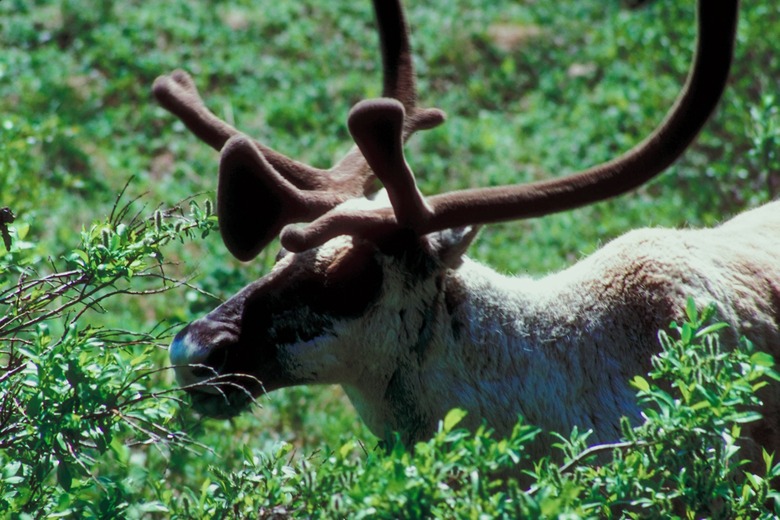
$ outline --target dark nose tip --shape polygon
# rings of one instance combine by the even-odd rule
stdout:
[[[222,374],[228,362],[228,352],[232,339],[224,330],[220,330],[213,322],[206,320],[199,320],[186,326],[180,331],[176,335],[170,346],[169,354],[171,362],[174,366],[177,379],[181,386],[189,386],[203,383]]]
[[[169,357],[172,364],[176,366],[181,365],[185,365],[189,363],[192,356],[191,342],[187,336],[190,328],[189,324],[176,334],[169,349]]]

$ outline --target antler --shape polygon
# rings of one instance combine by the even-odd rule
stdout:
[[[239,136],[241,132],[216,116],[208,109],[199,94],[191,76],[183,70],[177,70],[168,75],[158,77],[153,84],[153,93],[161,105],[176,116],[199,138],[217,151],[221,151],[228,140],[232,137]],[[254,146],[263,154],[272,165],[299,188],[308,190],[325,189],[342,180],[328,171],[315,168],[291,159],[257,141],[253,141]]]
[[[233,255],[242,260],[250,260],[289,223],[310,220],[321,215],[347,199],[366,194],[372,187],[373,172],[357,148],[352,149],[329,170],[318,169],[291,159],[255,140],[250,139],[209,111],[199,95],[192,79],[185,71],[177,70],[170,75],[157,78],[153,87],[153,93],[162,106],[180,118],[195,135],[221,153],[218,187],[217,210],[223,240]],[[436,127],[445,120],[444,112],[436,109],[425,109],[417,106],[416,85],[407,25],[400,1],[374,0],[382,54],[384,84],[383,95],[398,100],[406,110],[402,140],[406,140],[414,131]]]
[[[292,251],[299,251],[315,247],[340,234],[376,237],[402,227],[410,228],[420,235],[448,228],[472,224],[482,224],[541,216],[582,206],[617,196],[640,186],[663,171],[679,157],[695,138],[717,105],[727,81],[735,37],[739,0],[698,0],[698,35],[695,56],[687,81],[675,104],[659,127],[644,141],[616,159],[563,178],[520,185],[456,191],[423,199],[416,186],[414,176],[403,155],[403,144],[399,127],[404,118],[404,107],[395,100],[383,99],[359,103],[350,114],[350,131],[368,163],[387,188],[393,208],[371,211],[331,211],[302,229],[285,228],[281,236],[284,247]]]

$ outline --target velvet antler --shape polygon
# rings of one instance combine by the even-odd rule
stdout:
[[[154,94],[162,106],[180,118],[195,135],[222,154],[219,172],[217,210],[222,237],[228,249],[240,260],[249,260],[255,256],[289,223],[310,220],[321,215],[347,199],[365,195],[373,186],[373,173],[358,149],[354,148],[332,167],[326,170],[315,168],[289,158],[257,141],[250,139],[216,116],[205,106],[190,76],[183,71],[176,71],[170,75],[158,78],[153,87]],[[403,141],[416,131],[432,128],[442,123],[445,118],[443,111],[418,107],[415,78],[408,29],[400,1],[374,0],[382,54],[384,95],[398,100],[406,110],[402,136]]]
[[[419,234],[471,224],[481,224],[541,216],[582,206],[617,196],[638,187],[663,171],[679,157],[695,138],[715,108],[727,83],[735,38],[739,0],[700,0],[698,4],[698,36],[695,57],[686,83],[674,106],[659,127],[644,141],[617,159],[563,178],[527,184],[457,191],[423,199],[416,187],[414,177],[403,156],[403,143],[397,126],[404,118],[404,107],[395,100],[385,99],[364,102],[353,108],[350,126],[354,138],[369,164],[388,190],[393,208],[371,211],[331,211],[302,229],[284,229],[281,242],[288,250],[299,251],[315,247],[338,235],[347,234],[374,237],[400,227],[407,227]]]

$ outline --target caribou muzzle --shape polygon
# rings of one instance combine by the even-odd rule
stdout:
[[[254,401],[254,397],[265,391],[264,380],[273,379],[262,375],[274,371],[273,356],[257,356],[258,349],[252,354],[233,326],[206,317],[189,324],[178,333],[171,344],[169,354],[179,385],[188,392],[197,411],[208,416],[218,418],[229,418],[242,412]]]

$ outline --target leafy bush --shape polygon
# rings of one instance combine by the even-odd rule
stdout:
[[[246,132],[307,163],[327,164],[350,144],[343,118],[354,101],[379,94],[376,42],[369,2],[302,0],[298,2],[171,0],[149,3],[76,0],[4,0],[0,6],[0,207],[13,209],[17,219],[8,225],[11,250],[0,249],[0,518],[137,518],[355,516],[648,516],[770,516],[778,497],[765,486],[778,473],[773,460],[742,467],[737,431],[753,418],[747,406],[769,361],[748,349],[720,354],[699,315],[672,331],[652,378],[634,380],[647,409],[647,424],[624,428],[625,439],[615,445],[587,450],[582,431],[561,439],[557,462],[527,460],[524,447],[536,430],[521,422],[509,440],[494,439],[486,429],[470,434],[457,429],[458,412],[448,416],[436,438],[409,451],[398,445],[380,450],[337,388],[294,388],[275,392],[262,411],[225,422],[205,422],[180,403],[165,352],[174,328],[202,314],[267,269],[275,253],[270,249],[250,267],[231,259],[213,232],[214,219],[205,203],[160,212],[146,209],[214,195],[215,155],[151,101],[148,89],[156,76],[180,66],[192,72],[210,107]],[[408,0],[422,103],[448,110],[448,124],[410,140],[408,153],[425,193],[550,177],[607,160],[641,139],[669,107],[687,68],[693,41],[693,1],[662,0],[629,12],[602,0],[551,2],[453,0],[447,10]],[[737,54],[727,95],[698,141],[670,171],[634,195],[562,215],[486,228],[470,253],[504,271],[539,273],[562,267],[626,230],[645,225],[713,224],[747,207],[777,196],[779,55],[771,34],[780,34],[780,13],[774,0],[742,2]],[[144,196],[130,205],[119,193],[129,176]],[[508,478],[518,462],[527,466],[521,484]],[[730,478],[746,468],[750,474],[741,481]]]
[[[212,465],[198,486],[190,482],[172,493],[163,475],[143,471],[150,446],[169,454],[178,449],[204,451],[177,420],[179,395],[175,390],[150,390],[164,369],[155,367],[157,345],[169,334],[155,329],[143,334],[81,325],[85,313],[108,300],[165,291],[176,284],[162,272],[160,249],[173,240],[186,240],[209,232],[215,223],[208,202],[203,210],[193,203],[190,213],[155,211],[149,218],[129,217],[130,204],[117,211],[103,224],[82,232],[82,245],[62,257],[69,270],[9,284],[9,259],[17,267],[23,252],[16,241],[3,260],[2,302],[12,309],[0,323],[4,336],[0,438],[0,513],[23,517],[75,515],[86,518],[134,517],[157,514],[173,518],[211,517],[312,518],[488,518],[543,517],[770,518],[780,511],[780,493],[771,489],[780,479],[780,465],[765,453],[763,463],[748,465],[740,448],[741,427],[758,419],[756,391],[770,380],[780,380],[769,355],[754,351],[747,340],[733,352],[720,349],[717,333],[725,325],[711,322],[712,308],[701,314],[690,304],[687,322],[660,334],[663,352],[654,358],[649,380],[639,375],[633,380],[647,420],[639,426],[624,425],[624,439],[610,445],[587,447],[587,433],[575,431],[556,446],[557,453],[538,461],[528,459],[526,447],[540,431],[520,420],[509,438],[496,439],[486,427],[472,433],[457,428],[464,413],[455,409],[443,420],[436,436],[409,449],[398,442],[385,448],[367,448],[356,439],[301,457],[290,443],[281,443],[271,452],[248,446],[241,447],[242,467],[234,471]]]
[[[90,326],[87,313],[102,310],[104,302],[133,296],[142,297],[164,292],[185,283],[167,277],[161,248],[173,240],[188,240],[208,234],[217,224],[208,200],[203,210],[192,201],[188,215],[177,209],[156,211],[147,219],[134,212],[132,203],[117,207],[105,221],[81,232],[81,246],[54,258],[35,257],[33,244],[23,242],[19,227],[11,225],[11,247],[0,259],[0,303],[6,311],[0,319],[0,381],[3,385],[0,400],[0,463],[4,468],[0,488],[0,514],[27,512],[36,516],[73,512],[97,518],[116,516],[131,506],[133,492],[121,475],[136,444],[186,444],[194,442],[174,424],[178,399],[171,389],[150,391],[149,387],[164,369],[155,364],[161,357],[153,353],[169,336],[168,331],[154,328],[145,332]]]
[[[612,444],[586,448],[587,433],[574,431],[569,439],[562,436],[555,455],[538,461],[529,460],[524,450],[539,430],[520,421],[507,439],[497,439],[484,427],[473,433],[456,428],[464,413],[455,409],[443,420],[435,437],[408,449],[397,442],[387,450],[356,450],[355,441],[301,459],[294,456],[294,447],[284,443],[271,455],[246,448],[243,469],[231,472],[211,467],[211,477],[197,495],[183,498],[175,511],[183,517],[198,515],[273,518],[516,518],[520,517],[679,518],[774,518],[780,511],[780,492],[771,489],[780,483],[780,465],[765,453],[758,473],[743,473],[749,461],[744,460],[739,438],[742,426],[757,420],[755,391],[771,380],[780,381],[770,356],[754,351],[746,340],[738,350],[724,351],[719,345],[717,332],[724,324],[708,324],[712,309],[699,315],[692,306],[688,310],[688,322],[671,327],[674,336],[661,332],[663,352],[656,357],[648,380],[639,376],[634,380],[647,422],[635,427],[624,424],[624,439]],[[525,468],[519,480],[530,486],[518,484],[518,467]]]

